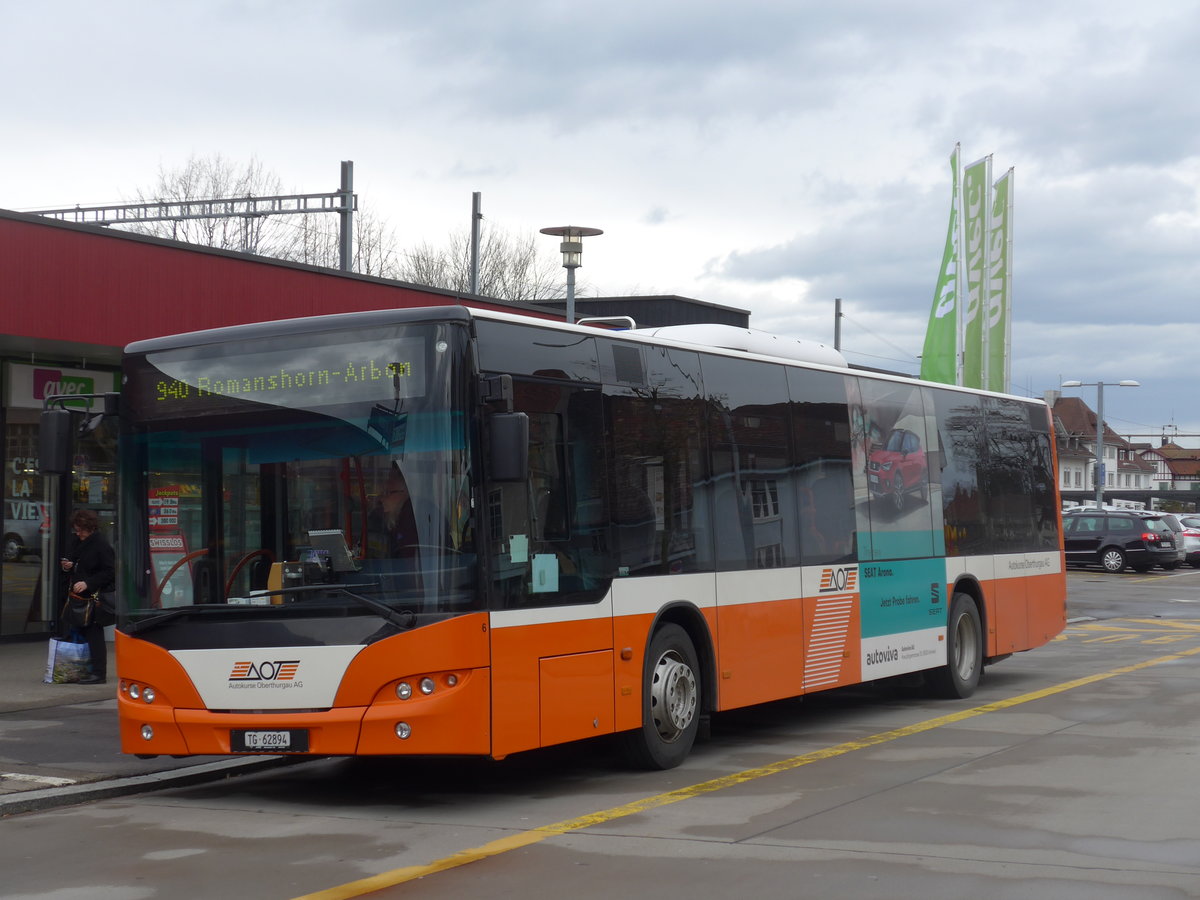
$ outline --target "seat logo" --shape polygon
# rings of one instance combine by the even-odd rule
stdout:
[[[240,662],[235,662],[228,681],[294,681],[300,664],[300,660],[285,660],[283,661],[263,661],[256,664],[248,661]]]
[[[857,590],[857,578],[858,572],[856,567],[836,567],[822,569],[819,591],[823,593],[832,592],[852,592]]]

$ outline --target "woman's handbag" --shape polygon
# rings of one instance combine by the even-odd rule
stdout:
[[[94,621],[103,626],[113,625],[116,621],[116,605],[115,590],[106,591],[102,590],[97,592],[95,596]]]
[[[73,591],[69,591],[67,599],[63,606],[60,618],[61,622],[67,626],[78,628],[82,628],[91,624],[96,613],[98,602],[96,598],[78,594]]]

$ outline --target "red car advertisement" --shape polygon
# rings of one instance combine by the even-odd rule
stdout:
[[[928,482],[926,453],[919,436],[912,431],[902,428],[893,428],[882,446],[872,450],[868,458],[868,484],[874,497],[889,497],[898,511],[904,508],[908,494],[915,493],[924,498]]]

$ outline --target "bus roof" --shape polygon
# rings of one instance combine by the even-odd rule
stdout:
[[[125,348],[126,354],[140,354],[184,347],[291,334],[300,334],[412,322],[468,322],[473,318],[483,318],[576,333],[584,332],[651,344],[665,344],[734,356],[743,356],[854,371],[839,351],[822,344],[729,325],[699,324],[626,329],[601,329],[591,324],[570,324],[552,319],[535,318],[526,314],[455,305],[350,312],[235,325],[135,341]],[[1040,398],[1019,397],[955,385],[939,384],[940,388],[987,395],[1004,396],[1042,405],[1046,402]],[[916,377],[873,371],[861,373],[877,379],[921,383]]]

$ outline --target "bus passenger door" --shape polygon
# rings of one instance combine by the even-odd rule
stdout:
[[[494,483],[487,492],[485,517],[492,568],[491,623],[494,756],[613,732],[613,648],[607,550],[603,525],[606,505],[603,480],[603,449],[600,391],[555,383],[514,380],[514,410],[530,416],[530,474],[527,483]]]

